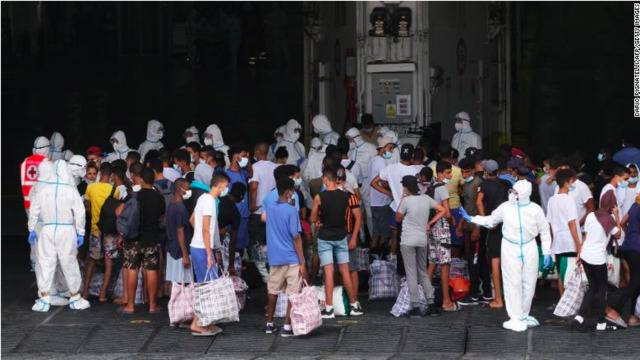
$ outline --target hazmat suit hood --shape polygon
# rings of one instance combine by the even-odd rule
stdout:
[[[54,183],[56,179],[56,174],[54,170],[53,162],[45,160],[46,161],[42,161],[38,167],[38,182],[49,183]]]
[[[279,142],[283,140],[285,131],[286,131],[286,125],[282,125],[275,130],[274,134],[274,138],[276,142]]]
[[[55,171],[55,175],[58,183],[62,184],[71,185],[75,185],[75,182],[73,181],[71,173],[65,160],[56,160],[53,164]]]
[[[319,152],[321,151],[323,146],[322,141],[317,137],[313,137],[310,143],[310,153],[311,151],[315,152]]]
[[[50,145],[50,140],[43,136],[40,136],[35,139],[32,151],[33,154],[44,155],[49,155]]]
[[[479,134],[475,133],[472,129],[470,115],[466,112],[462,111],[455,115],[455,132],[451,140],[451,145],[459,152],[460,156],[464,156],[468,148],[482,149],[482,139]]]
[[[71,150],[67,149],[68,150],[63,151],[63,155],[62,157],[65,161],[69,161],[74,155],[74,154]]]
[[[86,169],[87,161],[84,156],[80,155],[73,155],[68,162],[68,167],[70,172],[74,179],[75,184],[78,185],[82,179],[86,174]]]
[[[225,144],[221,132],[220,128],[215,124],[211,124],[206,128],[204,135],[204,141],[205,145],[209,145],[213,146],[216,150],[225,146]]]
[[[327,134],[333,131],[330,123],[326,115],[322,114],[317,114],[312,120],[312,124],[314,132],[319,133],[317,134],[323,135]]]
[[[526,205],[530,203],[530,198],[532,191],[532,186],[530,182],[526,180],[519,180],[513,185],[513,189],[515,192],[515,200],[513,195],[510,195],[510,199],[513,203],[514,199],[518,205]]]
[[[294,119],[290,119],[285,126],[283,135],[283,139],[290,142],[297,142],[299,139],[302,128],[298,121]]]
[[[360,130],[354,127],[352,127],[344,134],[348,137],[354,140],[356,146],[361,146],[364,142],[360,134]]]
[[[50,140],[50,149],[52,160],[57,160],[61,158],[62,158],[62,150],[64,146],[64,139],[62,135],[58,132],[54,132],[51,137]]]
[[[455,127],[456,131],[461,132],[468,132],[472,131],[469,114],[463,111],[456,114],[455,120],[456,118]]]
[[[114,151],[118,152],[122,152],[129,149],[128,148],[126,137],[124,132],[120,130],[118,130],[111,135],[110,141],[116,140],[117,141],[112,144],[113,146]]]
[[[191,142],[195,142],[200,143],[199,132],[196,126],[191,126],[186,129],[184,133],[185,141],[187,144]]]
[[[164,132],[164,128],[162,124],[157,120],[153,119],[148,122],[146,136],[146,140],[150,142],[156,142],[160,141],[163,137]]]

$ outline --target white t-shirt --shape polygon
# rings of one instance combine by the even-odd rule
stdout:
[[[628,213],[631,207],[635,201],[635,199],[640,193],[640,187],[636,186],[635,188],[628,187],[624,189],[621,189],[625,192],[624,196],[624,200],[620,209],[620,216],[621,218]]]
[[[123,184],[118,186],[117,185],[117,189],[120,195],[119,200],[122,200],[126,198],[128,194],[127,193],[127,187]]]
[[[614,227],[608,235],[605,233],[604,229],[597,219],[594,213],[590,213],[586,218],[584,226],[584,230],[586,234],[582,247],[580,258],[589,264],[594,265],[601,265],[606,263],[607,257],[607,246],[609,242],[609,237],[616,234],[619,230],[619,227]]]
[[[350,159],[344,159],[339,163],[349,171],[355,179],[355,183],[357,188],[357,179],[360,178],[360,168],[355,161],[351,169],[347,169],[347,167],[351,164],[352,160]]]
[[[262,214],[264,210],[262,207],[262,203],[264,198],[272,189],[276,187],[276,181],[273,173],[276,168],[280,165],[270,161],[261,160],[253,164],[253,177],[249,179],[249,183],[256,182],[258,183],[256,203],[258,209],[252,213],[257,214]]]
[[[541,205],[546,214],[547,210],[547,205],[549,200],[557,191],[557,184],[555,180],[550,183],[546,183],[550,175],[546,174],[541,177],[539,185],[539,193],[541,201]]]
[[[442,202],[449,199],[449,193],[446,183],[445,185],[441,185],[435,188],[434,193],[434,200],[441,206]]]
[[[402,197],[403,187],[401,183],[402,178],[407,175],[411,175],[414,176],[419,173],[424,166],[422,165],[405,165],[400,162],[386,166],[386,167],[381,170],[379,175],[381,180],[387,181],[391,190],[393,196],[393,200],[390,206],[394,212],[397,211],[398,205]]]
[[[402,224],[401,245],[423,247],[427,247],[427,226],[430,210],[438,205],[432,198],[426,195],[419,195],[415,196],[407,196],[403,198],[398,208],[398,212],[405,214]]]
[[[209,231],[212,236],[211,242],[212,249],[216,249],[220,248],[220,243],[218,226],[216,201],[212,195],[208,193],[201,195],[198,199],[194,211],[194,231],[190,246],[196,248],[205,249],[202,233],[203,227],[203,216],[211,216],[210,227]]]
[[[373,180],[376,177],[380,174],[381,170],[385,168],[386,164],[384,158],[380,156],[376,156],[371,159],[368,168],[368,173],[367,184],[370,184]],[[375,207],[379,207],[389,205],[392,200],[388,195],[384,194],[369,186],[370,190],[369,194],[370,206]]]
[[[182,177],[182,174],[178,171],[173,168],[169,167],[165,167],[164,169],[163,167],[163,176],[171,182],[175,182],[178,178]]]
[[[607,183],[602,189],[600,194],[599,197],[599,201],[601,201],[603,195],[609,191],[612,190],[614,193],[615,194],[617,193],[615,187],[609,183]],[[617,196],[616,197],[617,199]]]
[[[591,191],[588,186],[583,182],[581,180],[577,179],[574,184],[576,188],[568,193],[573,199],[577,208],[578,222],[584,217],[587,212],[586,204],[589,199],[593,198]],[[558,194],[559,188],[556,183],[554,194]]]
[[[350,192],[351,193],[355,193],[355,190],[359,188],[357,180],[357,178],[350,170],[346,170],[346,190]]]
[[[549,199],[547,209],[546,217],[551,226],[553,237],[551,248],[551,254],[559,254],[577,251],[575,244],[568,225],[568,221],[575,220],[576,222],[578,236],[580,236],[580,229],[579,220],[577,216],[577,210],[573,199],[567,194],[556,194]]]

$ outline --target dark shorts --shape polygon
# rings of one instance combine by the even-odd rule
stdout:
[[[372,206],[371,209],[372,221],[372,225],[370,228],[372,232],[371,236],[379,236],[387,240],[390,236],[390,230],[391,218],[394,217],[395,219],[395,214],[388,205],[386,206]]]
[[[124,247],[124,258],[123,267],[130,269],[138,269],[141,267],[146,270],[159,270],[159,249],[157,244],[148,245],[144,243],[144,245],[137,241],[133,242],[125,242]]]
[[[500,258],[501,254],[501,250],[502,234],[501,229],[495,228],[497,229],[488,230],[487,235],[487,239],[486,243],[487,247],[487,258],[490,259],[496,258]]]
[[[256,244],[262,245],[266,245],[266,224],[261,221],[260,216],[261,215],[251,214],[248,220],[248,230],[249,236],[248,247],[251,248]]]

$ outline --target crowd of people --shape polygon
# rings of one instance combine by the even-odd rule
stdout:
[[[98,267],[103,271],[95,294],[99,303],[113,300],[124,314],[134,313],[140,290],[150,313],[162,312],[157,299],[171,295],[172,284],[204,283],[223,275],[238,276],[241,268],[251,265],[267,288],[265,332],[293,336],[290,319],[286,315],[282,329],[275,327],[274,315],[280,294],[296,294],[304,281],[325,286],[321,318],[335,318],[334,286],[343,285],[349,316],[362,316],[365,312],[359,301],[361,278],[357,255],[367,248],[368,260],[378,259],[391,262],[405,279],[410,301],[408,317],[435,316],[483,303],[492,309],[506,308],[509,319],[502,327],[519,332],[541,324],[529,313],[540,274],[557,268],[558,280],[551,283],[563,296],[565,280],[578,267],[588,278],[588,289],[572,322],[577,327],[593,326],[599,330],[640,325],[635,307],[640,290],[640,189],[637,185],[639,149],[628,143],[617,153],[605,148],[599,153],[597,172],[587,172],[580,156],[548,155],[539,165],[520,148],[503,144],[495,156],[483,151],[481,137],[472,131],[468,113],[456,114],[456,135],[436,145],[401,143],[393,129],[376,126],[371,115],[363,114],[360,124],[339,135],[324,114],[312,118],[313,134],[308,153],[300,140],[302,126],[294,119],[275,130],[273,144],[259,143],[252,148],[225,145],[220,128],[212,123],[201,136],[194,125],[184,131],[184,145],[172,152],[163,146],[164,126],[157,120],[148,121],[146,140],[136,149],[129,148],[124,131],[117,130],[109,139],[114,151],[105,154],[99,146],[91,146],[83,156],[64,149],[64,139],[59,133],[35,139],[32,153],[21,166],[22,188],[27,215],[32,264],[37,278],[38,296],[32,310],[46,312],[53,306],[67,305],[74,310],[88,309]],[[455,298],[450,288],[454,260],[463,258],[470,283],[464,297]],[[615,303],[607,304],[609,253],[620,259],[619,291]],[[189,328],[194,336],[213,336],[223,331],[214,324],[204,324],[195,315],[191,321],[173,325]],[[235,258],[245,264],[238,269]]]

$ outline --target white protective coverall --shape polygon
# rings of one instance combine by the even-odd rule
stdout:
[[[147,152],[151,150],[159,150],[164,148],[163,142],[159,141],[163,138],[164,130],[163,125],[156,119],[148,121],[146,135],[146,140],[140,144],[138,151],[143,161]]]
[[[385,159],[386,165],[394,164],[400,162],[400,152],[399,148],[400,146],[398,136],[396,132],[392,130],[385,126],[384,126],[379,129],[378,134],[378,139],[385,136],[390,138],[395,145],[396,145],[392,151],[392,157],[389,159]]]
[[[74,181],[75,186],[79,185],[82,180],[86,174],[86,169],[87,161],[84,156],[80,155],[73,155],[68,162],[68,168],[72,177]]]
[[[290,119],[285,126],[282,138],[282,140],[277,143],[276,150],[280,147],[286,147],[288,154],[287,164],[292,164],[300,167],[306,158],[304,145],[298,141],[302,128],[300,124],[294,119]]]
[[[318,178],[322,176],[322,162],[326,154],[325,152],[327,145],[323,144],[319,137],[315,137],[311,139],[309,154],[303,169],[303,179],[307,184],[310,180]]]
[[[54,132],[50,139],[50,147],[49,158],[53,161],[64,159],[63,149],[64,145],[64,139],[62,135],[58,132]]]
[[[369,228],[372,224],[372,216],[369,204],[370,204],[369,199],[370,185],[368,181],[368,169],[369,163],[373,157],[377,155],[377,150],[376,146],[364,140],[361,135],[359,130],[355,127],[349,129],[345,134],[347,138],[354,140],[350,143],[349,158],[357,163],[355,165],[359,167],[359,177],[357,180],[360,185],[361,183],[360,192],[362,200],[362,207],[366,216],[366,223]],[[364,236],[364,231],[360,233]]]
[[[229,167],[230,163],[228,156],[228,152],[229,148],[224,142],[221,132],[220,128],[215,124],[210,124],[206,129],[204,133],[204,144],[212,146],[214,150],[222,152],[226,163],[225,167]]]
[[[108,162],[112,162],[119,159],[125,160],[128,153],[133,150],[128,147],[126,137],[124,132],[120,130],[113,132],[110,141],[112,144],[114,151],[108,154],[104,161]]]
[[[504,328],[516,331],[524,331],[529,327],[540,325],[538,321],[529,315],[537,281],[539,261],[538,251],[535,236],[540,235],[543,255],[549,255],[551,243],[550,227],[540,206],[530,201],[532,187],[530,182],[526,180],[519,180],[513,186],[514,193],[510,193],[510,200],[501,204],[488,216],[471,216],[471,222],[483,226],[491,228],[502,222],[501,267],[506,308],[510,320],[503,323]]]
[[[313,117],[312,122],[313,131],[318,134],[322,142],[326,145],[336,145],[340,135],[332,129],[331,124],[328,119],[324,114],[319,114]]]
[[[77,251],[76,240],[78,235],[84,236],[85,228],[85,208],[81,198],[71,178],[71,174],[65,161],[61,160],[54,162],[43,162],[39,169],[39,181],[34,194],[32,191],[31,206],[29,213],[28,228],[29,232],[36,231],[38,227],[36,249],[37,260],[36,273],[39,294],[48,292],[53,288],[57,262],[59,262],[69,289],[73,293],[78,294],[81,284],[81,276],[77,258]]]
[[[452,147],[456,149],[459,153],[459,157],[460,159],[465,157],[466,148],[473,147],[477,149],[482,149],[482,140],[479,134],[472,131],[469,114],[463,111],[457,114],[455,124],[456,132],[453,136],[451,142]]]
[[[183,135],[185,139],[185,145],[187,145],[192,142],[195,142],[200,143],[199,131],[196,126],[189,126],[185,131]]]
[[[277,149],[278,144],[283,140],[284,133],[285,131],[286,125],[282,125],[275,130],[273,136],[275,140],[275,142],[270,145],[268,150],[267,159],[270,161],[275,162],[275,153]]]

